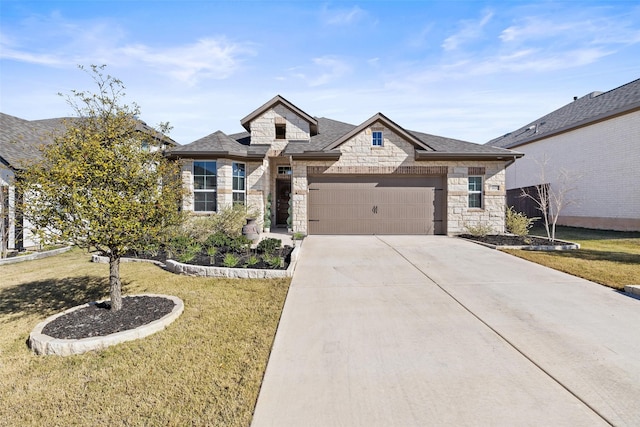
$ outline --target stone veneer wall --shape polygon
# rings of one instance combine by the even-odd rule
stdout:
[[[304,119],[282,105],[277,105],[270,109],[260,116],[254,119],[250,124],[252,145],[272,145],[272,150],[268,156],[277,156],[284,148],[289,140],[310,140],[310,124]],[[275,128],[275,123],[286,123],[286,129],[285,139],[276,139]]]
[[[465,226],[490,225],[496,233],[504,233],[505,207],[505,177],[503,161],[443,161],[431,162],[414,160],[414,146],[389,129],[384,128],[383,132],[384,138],[384,147],[371,147],[371,129],[367,129],[342,145],[339,149],[343,154],[338,162],[326,161],[294,161],[293,168],[293,229],[297,232],[307,233],[307,198],[308,192],[307,167],[311,166],[328,168],[325,173],[346,173],[350,174],[365,173],[371,174],[398,171],[397,167],[426,166],[440,166],[446,168],[447,198],[447,234],[459,234],[465,232]],[[483,169],[483,209],[468,209],[468,184],[469,168]],[[478,170],[472,170],[470,175],[477,175]],[[402,168],[409,172],[411,168]]]
[[[217,162],[217,201],[218,207],[232,205],[232,162],[244,163],[246,167],[246,204],[255,214],[261,225],[264,212],[263,192],[268,181],[268,173],[265,173],[266,169],[263,162],[245,162],[228,159],[205,159]],[[183,211],[193,212],[193,181],[192,177],[193,165],[193,160],[182,160],[181,168],[183,184],[188,190],[188,195],[183,200]]]

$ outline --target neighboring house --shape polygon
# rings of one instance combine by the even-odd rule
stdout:
[[[567,196],[575,203],[560,211],[558,224],[579,227],[619,230],[640,230],[640,118],[640,79],[606,92],[593,92],[566,105],[512,132],[488,142],[485,146],[508,148],[526,154],[523,159],[508,167],[506,178],[509,204],[531,214],[531,207],[523,206],[522,189],[529,191],[536,185],[549,184],[553,190],[559,191],[563,185],[558,177],[562,169],[575,179],[563,187],[573,189]],[[541,163],[545,163],[545,182],[541,182]]]
[[[450,234],[463,233],[466,226],[490,225],[497,232],[504,232],[505,188],[505,167],[522,155],[512,151],[407,130],[379,113],[357,126],[325,118],[314,118],[279,95],[240,120],[246,132],[229,135],[219,131],[191,143],[171,149],[168,155],[182,161],[183,179],[191,195],[184,200],[183,208],[196,214],[212,214],[224,205],[243,203],[258,212],[259,222],[263,217],[268,194],[272,199],[270,215],[272,227],[287,227],[289,221],[293,231],[308,234]]]
[[[60,129],[62,123],[60,119],[30,121],[2,113],[0,113],[0,188],[1,193],[0,198],[1,205],[0,243],[1,247],[11,250],[21,250],[38,245],[38,243],[29,228],[29,223],[25,224],[20,213],[20,196],[16,193],[14,184],[16,172],[24,167],[32,160],[40,157],[39,147],[50,142],[52,133]]]
[[[0,232],[0,247],[5,247],[10,250],[20,250],[38,246],[38,242],[31,230],[29,223],[25,221],[20,213],[21,197],[16,191],[14,183],[17,172],[41,157],[40,148],[44,145],[51,143],[55,134],[64,130],[66,121],[77,119],[61,118],[29,121],[0,112],[0,204],[0,222],[0,230],[6,230],[6,233]],[[146,132],[150,132],[155,135],[161,135],[140,121],[135,130]],[[164,136],[161,143],[170,146],[175,146],[175,142]]]

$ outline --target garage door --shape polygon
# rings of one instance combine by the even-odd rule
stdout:
[[[309,176],[309,203],[308,208],[309,234],[445,234],[444,214],[445,204],[442,177],[388,176]]]

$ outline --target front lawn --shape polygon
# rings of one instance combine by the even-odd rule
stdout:
[[[623,289],[625,285],[640,284],[640,232],[622,232],[595,230],[567,227],[558,227],[556,234],[557,239],[575,242],[581,244],[581,249],[577,250],[550,252],[539,252],[519,250],[504,250],[516,256],[562,271],[617,289]],[[534,229],[530,234],[544,236],[544,229]]]
[[[89,263],[89,255],[79,249],[55,257],[0,267],[0,425],[152,425],[173,426],[196,425],[247,426],[250,422],[290,279],[254,280],[198,278],[174,275],[148,263],[122,263],[121,268],[124,295],[147,292],[175,295],[184,300],[185,312],[165,330],[144,339],[113,346],[103,351],[68,357],[36,356],[24,344],[34,326],[48,316],[83,303],[108,297],[108,265]]]

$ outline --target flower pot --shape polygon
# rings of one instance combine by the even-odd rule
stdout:
[[[259,229],[256,223],[256,218],[248,218],[246,225],[242,229],[242,233],[245,237],[254,242],[259,239]]]

